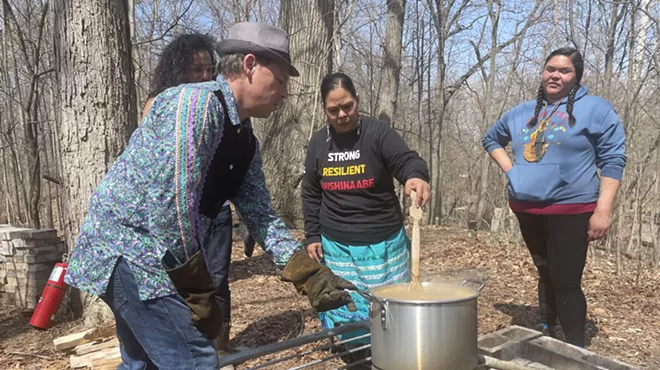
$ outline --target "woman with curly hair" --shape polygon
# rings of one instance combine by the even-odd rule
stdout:
[[[167,45],[163,52],[153,75],[150,93],[143,112],[143,117],[148,112],[155,98],[166,89],[182,84],[209,81],[215,77],[215,64],[214,51],[215,41],[210,36],[194,33],[180,35]],[[216,349],[225,352],[229,350],[230,310],[230,293],[228,281],[228,272],[231,258],[232,236],[232,215],[229,200],[222,205],[221,210],[213,221],[212,231],[206,255],[216,290],[216,300],[220,309],[224,328],[215,340]]]
[[[180,35],[166,46],[154,71],[151,83],[151,89],[148,95],[148,99],[143,110],[142,116],[146,115],[150,108],[156,96],[168,88],[180,85],[180,84],[207,81],[211,80],[215,74],[215,59],[213,56],[213,48],[216,42],[212,37],[196,33]]]

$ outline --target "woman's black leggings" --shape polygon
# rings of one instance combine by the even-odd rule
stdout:
[[[591,213],[572,215],[536,215],[524,213],[516,213],[524,240],[539,274],[538,291],[540,312],[542,323],[549,325],[555,325],[558,318],[566,337],[567,342],[584,348],[585,342],[586,300],[581,288],[581,281],[586,259],[588,244],[587,232]]]

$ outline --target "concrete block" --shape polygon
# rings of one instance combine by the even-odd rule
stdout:
[[[48,253],[36,255],[29,255],[29,254],[24,256],[24,262],[28,264],[46,263],[51,262],[57,262],[61,261],[61,254],[57,252]]]
[[[525,351],[521,357],[553,368],[565,370],[605,370],[605,369],[589,363],[578,358],[574,358],[562,352],[549,349],[544,346],[541,342],[535,340],[528,343],[525,347]],[[556,339],[545,337],[554,340]]]
[[[23,270],[19,270],[16,272],[16,276],[20,278],[26,278],[47,281],[47,280],[51,273],[52,269],[51,270],[29,271]]]
[[[51,271],[53,268],[55,263],[37,263],[35,264],[26,264],[28,273],[29,272],[35,272],[46,271]]]
[[[582,348],[548,337],[542,337],[529,342],[530,347],[528,350],[530,353],[539,354],[544,351],[546,352],[557,353],[571,359],[576,362],[580,363],[580,368],[591,369],[588,366],[595,369],[604,370],[636,370],[636,368],[618,361],[604,357]],[[567,366],[566,370],[571,370]],[[573,368],[578,369],[578,367]]]
[[[3,264],[6,266],[11,266],[14,262],[16,259],[16,255],[12,256],[10,256],[2,255],[4,259],[4,260]],[[23,260],[20,258],[19,258],[19,259]]]
[[[40,239],[26,239],[25,242],[24,249],[38,248],[47,246],[52,243],[49,242],[51,241]]]
[[[23,271],[27,270],[28,265],[24,263],[22,257],[20,261],[13,259],[10,262],[9,259],[6,263],[8,270],[15,270],[16,272]]]
[[[4,292],[7,293],[11,293],[15,294],[19,292],[18,285],[6,284],[4,286]]]
[[[521,357],[524,348],[524,344],[531,340],[543,336],[541,332],[515,325],[513,325],[483,336],[479,338],[478,345],[480,353],[492,357],[508,361]]]
[[[18,249],[26,248],[25,247],[25,240],[23,239],[14,239],[13,242],[14,246]]]
[[[21,248],[15,248],[14,252],[15,252],[13,257],[21,257],[28,253],[29,249]],[[16,241],[21,240],[22,239],[18,239],[14,241],[14,245]]]
[[[529,341],[536,338],[542,337],[543,333],[535,330],[520,326],[512,325],[512,326],[499,330],[497,333],[513,341],[520,342],[524,342]]]
[[[27,236],[30,229],[24,228],[18,228],[10,227],[2,230],[2,234],[0,235],[0,239],[5,240],[21,239],[25,239]]]
[[[0,297],[2,297],[8,300],[14,301],[15,299],[15,295],[14,293],[2,292],[4,293],[0,293]]]
[[[58,250],[57,246],[53,245],[46,245],[48,246],[36,247],[38,248],[33,248],[26,250],[27,254],[30,255],[38,255],[47,253],[51,253],[58,252]]]
[[[40,286],[43,288],[44,285],[45,287],[46,281],[39,281],[33,278],[15,277],[11,278],[7,278],[7,284],[12,285],[17,285],[18,287],[22,289]]]
[[[543,370],[553,369],[572,370],[638,370],[631,366],[596,354],[583,348],[577,347],[550,337],[543,336],[541,332],[518,326],[511,326],[479,337],[478,346],[481,354],[527,366],[532,369]]]
[[[14,243],[10,240],[2,240],[0,243],[0,254],[4,255],[5,256],[13,256],[15,252],[15,250]]]
[[[28,233],[28,238],[31,239],[37,240],[38,239],[58,239],[57,232],[55,229],[41,229],[37,230],[30,230]]]
[[[522,350],[522,345],[518,342],[513,341],[495,332],[480,337],[478,341],[478,347],[479,353],[485,355],[507,361],[515,359],[519,357]]]

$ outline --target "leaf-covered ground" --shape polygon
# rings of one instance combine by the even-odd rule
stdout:
[[[480,234],[477,239],[469,239],[465,230],[443,227],[427,227],[422,229],[422,276],[424,280],[449,277],[477,277],[485,280],[486,284],[479,299],[479,333],[484,334],[513,324],[531,327],[538,325],[538,308],[536,292],[536,272],[525,247],[509,245],[490,245],[487,234]],[[583,286],[588,302],[588,350],[646,369],[660,369],[660,326],[658,318],[660,311],[660,273],[645,266],[639,275],[637,261],[622,260],[622,273],[617,275],[613,257],[601,250],[593,249],[590,254],[583,281]],[[279,280],[278,271],[261,251],[257,250],[252,258],[245,258],[241,243],[235,242],[232,267],[230,272],[233,307],[231,343],[235,347],[255,347],[319,331],[321,327],[304,297],[298,296],[292,286]],[[29,315],[7,308],[0,309],[0,369],[68,369],[68,356],[54,351],[52,339],[81,329],[78,322],[62,322],[46,332],[37,331],[28,326]],[[277,369],[291,368],[327,356],[328,352],[315,352],[310,355],[268,368]],[[294,351],[289,351],[274,356],[252,360],[239,367],[251,366]],[[334,360],[313,367],[319,369],[331,368],[342,365],[342,361]],[[322,344],[316,343],[295,350],[302,351]]]

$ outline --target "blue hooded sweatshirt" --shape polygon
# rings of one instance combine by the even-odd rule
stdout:
[[[572,204],[597,202],[599,194],[599,180],[597,169],[600,169],[600,176],[621,180],[626,161],[625,135],[623,126],[614,109],[606,100],[596,96],[587,95],[588,89],[582,85],[576,93],[573,110],[575,125],[571,128],[566,110],[567,97],[563,99],[551,119],[545,130],[546,151],[539,162],[528,162],[524,156],[525,146],[534,141],[533,136],[540,124],[531,127],[527,124],[534,115],[536,101],[528,101],[517,106],[503,115],[486,133],[482,142],[483,146],[489,153],[498,148],[503,148],[511,142],[514,159],[512,169],[507,172],[509,198],[521,202],[552,204]],[[554,104],[545,102],[538,119],[552,112]]]

